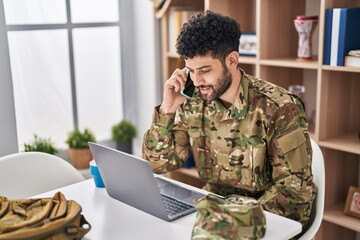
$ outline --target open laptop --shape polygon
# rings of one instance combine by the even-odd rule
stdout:
[[[111,197],[150,214],[167,221],[172,221],[196,211],[193,200],[203,197],[204,194],[190,190],[155,176],[152,171],[149,162],[133,155],[129,154],[95,143],[89,142],[89,146],[99,169],[102,178],[107,192]]]

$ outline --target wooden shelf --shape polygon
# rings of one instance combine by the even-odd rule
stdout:
[[[354,217],[348,216],[344,214],[344,203],[339,203],[335,205],[324,210],[324,215],[323,219],[328,222],[350,229],[357,232],[360,232],[360,220]]]
[[[360,155],[360,141],[357,133],[347,133],[349,134],[345,134],[327,139],[319,141],[319,145],[323,147],[324,147],[337,150],[344,151]]]
[[[250,56],[240,56],[239,59],[239,63],[250,64],[256,64],[257,62],[257,61],[256,57]],[[177,58],[175,59],[179,58],[179,56],[176,52],[167,52],[166,55],[167,57],[172,58]]]
[[[258,40],[256,56],[239,56],[239,64],[247,73],[278,85],[286,89],[291,85],[300,84],[306,86],[305,102],[309,110],[316,112],[315,120],[316,120],[315,128],[311,130],[310,135],[322,147],[325,160],[326,190],[325,195],[327,206],[344,200],[349,185],[356,185],[360,177],[359,170],[360,141],[357,136],[360,129],[360,114],[358,101],[360,92],[360,67],[346,67],[323,65],[325,18],[325,10],[331,8],[360,7],[360,0],[300,0],[296,1],[280,0],[276,1],[272,0],[201,0],[197,1],[189,0],[175,0],[170,4],[178,6],[192,6],[201,11],[209,10],[229,16],[237,20],[240,24],[242,32],[255,32]],[[340,203],[326,209],[324,215],[324,223],[320,229],[315,239],[356,239],[356,232],[360,232],[360,220],[343,214],[344,204]],[[296,57],[299,38],[293,23],[294,17],[300,15],[317,15],[320,19],[312,37],[313,55],[313,61],[297,61]],[[161,55],[162,59],[162,81],[166,80],[175,68],[184,67],[184,61],[174,52],[169,52],[168,33],[169,13],[161,19],[161,27],[160,31],[162,43]],[[181,169],[167,175],[179,180],[200,187],[204,184],[199,178],[196,169]]]
[[[293,68],[312,69],[318,69],[318,61],[315,59],[311,61],[299,61],[295,59],[297,58],[285,58],[279,59],[281,58],[277,59],[261,59],[260,62],[261,65],[271,66],[288,67]]]
[[[360,67],[348,67],[336,66],[322,65],[322,69],[325,70],[333,71],[346,72],[351,72],[360,73]]]
[[[257,61],[256,57],[248,56],[240,56],[239,59],[239,63],[248,64],[256,64],[257,62]]]

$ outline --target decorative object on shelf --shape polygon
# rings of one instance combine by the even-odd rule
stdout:
[[[255,32],[245,32],[241,34],[239,48],[239,53],[240,55],[249,56],[256,56],[257,52],[257,38]]]
[[[96,140],[94,134],[88,129],[86,127],[82,133],[80,130],[75,130],[69,133],[68,137],[66,141],[69,147],[68,151],[69,153],[70,159],[72,163],[75,168],[82,169],[89,168],[89,163],[92,159],[92,155],[88,145],[88,142],[96,142]]]
[[[44,138],[38,137],[35,133],[34,135],[34,139],[30,142],[24,144],[24,152],[41,152],[48,153],[54,155],[59,152],[59,149],[55,147],[55,145],[51,139],[49,138]]]
[[[116,142],[116,148],[121,151],[131,154],[132,154],[132,141],[136,136],[137,131],[135,126],[130,122],[125,120],[122,120],[117,124],[112,127],[112,140]]]
[[[360,218],[360,188],[354,187],[355,186],[350,186],[348,193],[344,210],[344,213],[351,216],[358,218]]]
[[[294,24],[299,36],[297,55],[297,60],[301,61],[305,61],[312,60],[312,45],[311,41],[312,35],[318,23],[318,16],[297,16],[294,21]]]
[[[289,91],[290,92],[298,96],[303,100],[304,100],[305,86],[303,85],[290,85],[288,89]]]

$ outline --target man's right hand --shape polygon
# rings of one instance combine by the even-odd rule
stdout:
[[[176,69],[168,80],[164,83],[163,101],[160,107],[160,113],[165,114],[171,114],[175,113],[177,109],[186,99],[186,98],[179,92],[185,88],[185,83],[187,79],[186,72],[186,68],[182,68],[184,69]]]

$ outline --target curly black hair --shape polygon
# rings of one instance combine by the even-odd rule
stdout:
[[[208,10],[193,17],[188,22],[184,24],[178,37],[176,45],[177,53],[184,59],[192,58],[195,56],[204,56],[209,54],[214,58],[216,58],[223,62],[228,54],[233,51],[238,51],[239,45],[239,40],[241,35],[240,26],[234,19]]]

